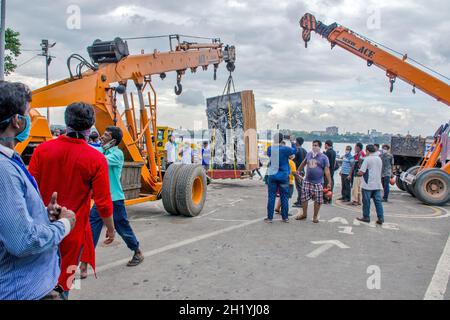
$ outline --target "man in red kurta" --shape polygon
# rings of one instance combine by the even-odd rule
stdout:
[[[70,291],[83,249],[83,256],[87,258],[87,262],[95,269],[95,251],[89,221],[89,217],[92,194],[97,207],[97,209],[107,228],[107,243],[111,243],[114,238],[114,228],[112,216],[113,208],[110,192],[107,161],[102,154],[87,144],[86,139],[95,121],[95,114],[92,106],[82,103],[74,103],[67,107],[65,113],[65,119],[67,127],[67,134],[42,144],[34,151],[29,167],[29,171],[37,180],[43,201],[49,202],[53,192],[57,191],[59,204],[72,209],[76,215],[77,223],[71,234],[64,239],[60,245],[61,261],[61,274],[57,284],[65,291]]]

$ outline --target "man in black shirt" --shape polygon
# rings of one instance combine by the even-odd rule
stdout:
[[[297,137],[296,140],[296,144],[297,152],[296,152],[294,161],[296,165],[297,171],[306,157],[307,153],[307,152],[302,146],[305,140],[301,137]],[[294,204],[293,206],[296,207],[301,207],[301,199],[302,179],[298,176],[296,174],[295,179],[295,183],[298,195],[297,200]],[[305,172],[303,168],[301,173],[300,171],[300,176],[304,176]]]
[[[328,157],[330,165],[331,185],[331,191],[333,191],[334,187],[334,175],[336,167],[336,153],[333,148],[333,143],[330,139],[325,142],[325,148],[326,150],[325,155]],[[332,200],[332,199],[325,198],[323,203],[330,204],[331,204]],[[325,182],[324,186],[325,185],[329,184],[325,176]]]

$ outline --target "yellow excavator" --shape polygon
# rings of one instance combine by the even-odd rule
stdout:
[[[157,105],[157,95],[151,78],[157,76],[164,80],[167,72],[176,72],[177,76],[175,94],[180,95],[182,91],[181,79],[187,70],[194,73],[200,68],[205,71],[211,66],[214,72],[214,80],[220,63],[226,62],[228,72],[235,71],[235,46],[226,46],[218,39],[211,39],[211,43],[194,43],[180,40],[184,37],[172,34],[169,38],[171,51],[163,52],[155,50],[151,53],[130,55],[127,42],[120,38],[109,41],[96,40],[88,49],[91,62],[76,53],[68,57],[69,78],[57,82],[33,91],[30,115],[32,119],[31,133],[30,138],[17,146],[16,150],[26,158],[31,155],[35,146],[52,138],[47,120],[37,112],[39,108],[64,107],[74,102],[81,101],[94,105],[96,113],[96,128],[102,133],[107,126],[115,125],[123,130],[123,140],[119,147],[124,153],[126,161],[132,163],[130,169],[123,172],[130,172],[131,177],[122,177],[122,181],[127,181],[138,190],[125,200],[127,205],[162,199],[165,210],[174,215],[196,216],[200,213],[205,203],[207,188],[206,174],[200,165],[170,166],[163,177],[160,158],[157,151],[162,149],[158,144],[158,128],[156,119]],[[136,89],[137,103],[134,102],[133,92],[127,93],[130,81]],[[117,100],[122,96],[125,112],[119,113]],[[165,128],[163,134],[165,140],[169,128]],[[72,69],[73,62],[78,64]]]

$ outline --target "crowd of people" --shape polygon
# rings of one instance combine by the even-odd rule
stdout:
[[[67,300],[78,268],[81,261],[81,278],[87,277],[87,265],[95,269],[95,250],[103,225],[107,226],[105,244],[114,242],[116,230],[134,254],[127,265],[131,267],[140,264],[144,258],[138,241],[129,223],[124,203],[125,198],[120,178],[124,162],[123,152],[118,147],[122,139],[122,131],[117,127],[108,127],[100,138],[91,131],[95,123],[94,107],[85,103],[73,103],[65,109],[66,134],[41,144],[33,152],[28,168],[15,150],[15,146],[29,138],[31,126],[30,110],[31,92],[24,84],[2,81],[0,85],[0,189],[3,199],[0,204],[0,300]],[[95,204],[91,209],[91,199]]]
[[[346,146],[345,153],[339,160],[332,141],[327,140],[324,145],[325,152],[322,152],[322,142],[318,140],[313,141],[311,151],[307,152],[303,146],[305,140],[300,137],[286,141],[284,136],[278,133],[273,136],[272,144],[267,151],[269,161],[265,180],[268,187],[267,217],[264,221],[272,224],[274,213],[281,214],[282,222],[289,223],[289,202],[294,192],[294,184],[297,191],[297,198],[292,207],[302,208],[302,213],[295,215],[295,220],[305,220],[308,216],[308,205],[311,199],[314,203],[313,223],[319,223],[319,213],[322,205],[332,203],[335,173],[340,169],[339,175],[341,179],[341,197],[336,200],[352,206],[362,206],[362,217],[356,218],[360,221],[369,223],[371,201],[373,200],[377,214],[377,219],[376,223],[382,225],[384,221],[384,214],[382,202],[388,202],[390,186],[393,177],[393,157],[390,153],[390,145],[384,144],[381,150],[379,144],[367,144],[364,152],[362,143],[356,143],[353,154],[351,145]],[[277,196],[279,201],[275,204]],[[341,166],[337,163],[341,161]]]
[[[102,134],[93,129],[95,122],[95,112],[91,105],[81,102],[70,104],[65,111],[66,134],[55,131],[55,138],[41,144],[34,150],[28,169],[14,147],[29,138],[31,126],[30,110],[31,92],[24,84],[2,81],[0,85],[0,192],[3,198],[0,205],[0,299],[27,300],[37,299],[56,300],[67,300],[78,269],[82,278],[88,277],[88,264],[95,270],[95,248],[100,238],[102,227],[106,227],[105,244],[113,243],[117,231],[133,254],[126,266],[138,266],[144,259],[140,244],[129,222],[124,202],[125,197],[121,183],[121,175],[125,157],[119,146],[123,137],[121,129],[115,126],[107,127]],[[338,168],[336,154],[332,141],[325,141],[325,152],[322,152],[322,141],[313,141],[311,153],[303,148],[304,139],[300,138],[287,140],[280,134],[275,134],[267,153],[270,160],[267,172],[268,197],[266,222],[271,223],[275,212],[281,214],[283,222],[289,222],[289,202],[297,188],[296,200],[293,205],[302,209],[302,214],[296,215],[295,220],[305,220],[308,215],[308,201],[314,200],[313,222],[318,224],[320,207],[325,203],[331,203],[335,172]],[[382,224],[384,220],[382,201],[388,201],[393,157],[389,153],[389,146],[367,145],[364,153],[362,144],[356,143],[354,155],[351,146],[347,146],[340,173],[342,185],[342,196],[339,200],[356,206],[362,204],[362,217],[357,219],[370,223],[370,201],[374,201],[378,218],[377,223]],[[200,151],[189,143],[176,144],[175,136],[171,135],[165,147],[166,168],[177,162],[185,164],[201,163],[207,171],[211,163],[211,152],[208,142],[204,142]]]
[[[171,164],[175,163],[190,164],[200,164],[204,167],[206,171],[209,170],[210,163],[211,159],[211,152],[208,141],[204,141],[200,152],[196,143],[183,142],[184,139],[182,137],[180,142],[177,142],[174,133],[168,136],[168,140],[164,147],[165,155],[165,169],[169,168]]]

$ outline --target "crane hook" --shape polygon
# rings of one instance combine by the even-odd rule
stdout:
[[[390,78],[389,83],[390,81],[390,92],[392,93],[394,88],[395,78]]]
[[[174,86],[174,91],[177,96],[181,95],[182,91],[182,89],[181,80],[177,80],[177,83],[175,87]]]

